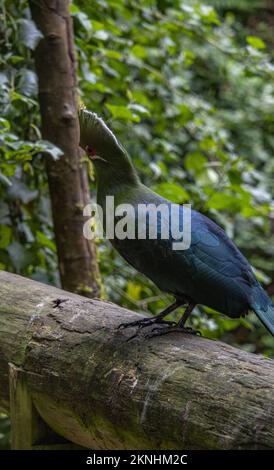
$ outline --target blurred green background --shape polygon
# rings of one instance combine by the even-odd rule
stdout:
[[[161,194],[178,203],[191,202],[196,209],[208,215],[225,228],[251,262],[258,278],[270,295],[274,295],[274,158],[274,89],[273,40],[274,6],[271,1],[232,0],[228,1],[146,0],[100,0],[89,2],[79,0],[72,3],[71,9],[74,25],[78,65],[79,95],[87,107],[104,118],[131,155],[143,181]],[[59,149],[41,139],[39,110],[37,100],[37,79],[34,69],[33,52],[40,35],[31,19],[27,0],[0,1],[0,268],[59,286],[59,279],[47,183],[42,154],[45,150],[56,159]],[[99,261],[104,285],[105,297],[117,303],[138,311],[155,313],[161,310],[170,300],[149,281],[126,264],[113,250],[108,242],[101,240],[98,244]],[[274,340],[252,314],[247,319],[231,320],[206,308],[196,308],[191,323],[207,337],[223,340],[249,351],[274,357]],[[0,420],[0,448],[8,447],[8,421],[5,417]],[[91,166],[90,185],[92,197],[96,194]]]

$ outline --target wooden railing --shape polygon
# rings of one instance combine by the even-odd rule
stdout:
[[[11,415],[12,435],[12,447],[16,449],[39,448],[70,448],[74,445],[94,449],[248,449],[274,448],[274,361],[232,347],[216,341],[180,334],[173,334],[148,340],[142,335],[128,342],[133,330],[117,330],[121,322],[138,318],[137,314],[106,302],[91,300],[5,272],[0,272],[0,401],[2,409]]]

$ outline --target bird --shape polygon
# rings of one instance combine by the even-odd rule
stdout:
[[[156,284],[160,290],[173,296],[174,302],[157,315],[126,323],[121,323],[120,328],[136,327],[137,331],[153,324],[153,333],[147,336],[161,335],[176,331],[186,333],[197,334],[197,332],[185,324],[196,305],[204,305],[231,318],[238,318],[245,315],[250,311],[254,312],[270,333],[274,336],[274,304],[256,278],[248,261],[221,227],[205,215],[191,208],[191,241],[189,247],[183,250],[173,250],[175,240],[169,230],[167,238],[161,237],[161,223],[171,219],[171,207],[178,207],[179,226],[182,226],[184,215],[183,206],[174,204],[153,191],[142,183],[128,153],[103,120],[97,114],[82,107],[79,111],[80,135],[80,145],[94,165],[97,188],[97,202],[102,208],[105,224],[107,215],[106,196],[114,197],[114,208],[124,204],[131,205],[136,213],[139,207],[146,207],[151,204],[157,207],[161,204],[168,206],[168,216],[158,216],[154,221],[156,236],[152,240],[148,235],[148,218],[143,219],[146,236],[142,238],[127,236],[121,239],[114,234],[110,242],[123,258],[132,266]],[[164,318],[182,305],[186,309],[178,322],[169,321]],[[116,216],[115,221],[122,219]]]

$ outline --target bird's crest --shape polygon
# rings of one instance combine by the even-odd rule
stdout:
[[[119,144],[115,136],[102,119],[96,113],[89,111],[82,105],[81,105],[78,112],[80,128],[80,145],[84,148],[87,146],[92,146],[99,149],[105,147],[119,147]]]

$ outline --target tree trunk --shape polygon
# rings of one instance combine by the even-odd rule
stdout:
[[[0,278],[0,400],[5,411],[9,410],[8,362],[11,370],[11,397],[15,394],[18,369],[24,380],[21,385],[24,400],[28,402],[27,387],[37,410],[43,419],[53,430],[76,444],[95,449],[274,449],[274,362],[261,356],[248,353],[219,342],[183,334],[173,334],[148,340],[143,335],[129,341],[135,330],[131,329],[121,331],[116,328],[121,322],[137,319],[138,315],[109,303],[91,300],[2,271]]]
[[[54,227],[58,256],[61,281],[64,289],[91,297],[99,296],[100,292],[99,272],[96,257],[95,245],[83,237],[83,208],[89,201],[89,193],[86,169],[80,161],[79,146],[79,127],[77,115],[76,94],[76,80],[75,63],[73,47],[73,33],[72,24],[69,12],[69,1],[41,0],[29,0],[33,20],[44,36],[35,51],[35,62],[39,83],[39,99],[42,121],[42,132],[43,138],[49,140],[63,150],[64,154],[59,161],[53,161],[51,157],[46,158],[46,167],[51,198]]]

